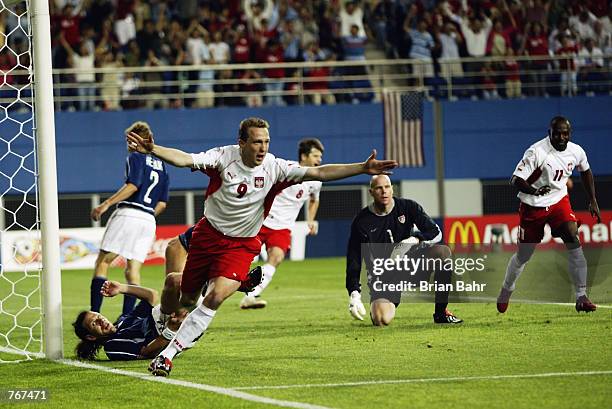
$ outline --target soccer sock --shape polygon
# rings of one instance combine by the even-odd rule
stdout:
[[[137,298],[135,296],[129,295],[124,295],[123,304],[122,314],[124,315],[129,313],[134,309]]]
[[[100,293],[103,283],[108,280],[104,277],[100,277],[96,276],[92,278],[90,288],[90,299],[91,311],[100,312],[101,307],[103,299],[102,293]]]
[[[444,315],[448,304],[449,291],[435,291],[435,315]],[[439,284],[444,284],[442,285],[450,284],[452,280],[452,271],[440,270],[436,270],[434,276],[434,280]]]
[[[516,282],[523,270],[526,264],[520,264],[516,252],[511,258],[508,263],[504,280],[503,284],[503,288],[509,291],[514,291]]]
[[[162,356],[171,360],[180,352],[193,346],[197,340],[201,337],[212,321],[216,313],[217,312],[202,305],[200,305],[192,311],[182,323],[175,336],[165,349],[161,353]]]
[[[575,249],[568,250],[569,268],[569,272],[574,282],[577,300],[581,296],[586,295],[587,279],[587,262],[583,253],[582,246]]]
[[[264,290],[270,283],[275,273],[276,268],[270,264],[265,263],[262,267],[263,278],[261,283],[257,287],[256,285],[255,289],[251,292],[247,295],[256,297],[261,295]]]

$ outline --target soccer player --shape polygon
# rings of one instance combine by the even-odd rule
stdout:
[[[155,237],[156,225],[155,217],[165,210],[169,197],[169,180],[165,165],[162,161],[150,155],[137,152],[128,146],[129,154],[126,161],[125,184],[109,198],[91,211],[91,218],[96,221],[112,206],[117,204],[117,208],[109,218],[96,261],[90,291],[91,311],[100,312],[103,298],[100,291],[108,276],[108,268],[119,254],[127,260],[125,278],[128,284],[140,285],[140,269]],[[152,138],[153,134],[148,124],[140,121],[132,124],[125,132],[139,135],[143,138]],[[126,314],[134,308],[136,300],[133,296],[125,295],[122,314]]]
[[[414,201],[393,196],[393,188],[389,177],[385,175],[372,176],[369,192],[373,199],[373,203],[361,210],[352,222],[347,252],[346,285],[349,296],[349,312],[356,319],[363,320],[366,311],[361,298],[360,272],[361,274],[362,259],[365,259],[371,298],[370,309],[370,316],[374,326],[385,326],[391,323],[401,299],[401,292],[397,291],[392,292],[378,291],[374,285],[375,278],[372,273],[374,253],[362,254],[362,245],[366,243],[378,244],[389,243],[399,243],[412,237],[416,238],[420,244],[411,248],[406,255],[414,258],[447,259],[452,255],[448,246],[436,244],[442,239],[442,234],[436,223],[428,216],[420,205]],[[436,291],[433,319],[436,324],[455,324],[463,322],[447,309],[448,301],[448,291]],[[438,284],[450,284],[452,271],[439,269],[433,274]],[[419,229],[418,233],[413,232],[413,225]],[[427,274],[426,280],[430,279],[428,272],[420,272]]]
[[[204,300],[190,313],[181,326],[172,342],[150,363],[149,370],[156,376],[167,376],[171,369],[174,356],[185,349],[193,346],[210,324],[223,301],[235,293],[248,278],[249,267],[254,257],[259,254],[261,243],[257,235],[276,195],[290,185],[309,180],[327,181],[341,179],[360,174],[375,174],[386,173],[398,165],[394,160],[377,160],[375,150],[366,161],[361,163],[304,167],[275,157],[268,152],[270,143],[269,126],[265,120],[257,118],[247,118],[240,123],[237,145],[220,147],[196,154],[189,154],[177,149],[163,147],[155,144],[152,137],[147,139],[133,132],[128,134],[128,142],[141,153],[151,154],[175,166],[204,169],[211,179],[206,193],[204,217],[195,225],[181,284],[181,303],[186,306],[193,306],[206,283],[208,287]]]
[[[266,245],[267,255],[267,262],[262,266],[263,278],[261,283],[251,292],[244,296],[240,303],[241,309],[248,309],[263,308],[267,305],[266,301],[259,298],[264,289],[269,285],[278,266],[284,259],[290,247],[291,241],[291,229],[294,225],[299,212],[305,202],[308,202],[307,222],[309,229],[309,234],[313,235],[317,234],[317,226],[315,219],[319,204],[319,196],[322,184],[318,181],[306,181],[286,188],[277,195],[258,235],[262,243]],[[299,142],[298,149],[299,165],[309,167],[320,165],[324,149],[322,144],[317,138],[308,138]]]
[[[587,279],[587,264],[578,235],[577,220],[570,203],[567,191],[567,183],[574,169],[578,169],[589,199],[589,208],[592,215],[601,223],[600,212],[595,193],[594,180],[585,152],[579,145],[570,142],[571,128],[569,120],[561,116],[556,116],[551,120],[548,135],[528,148],[516,168],[511,179],[511,184],[518,189],[520,224],[519,228],[517,252],[509,260],[503,284],[497,300],[497,309],[501,314],[506,311],[517,280],[536,248],[543,238],[545,224],[549,224],[554,237],[560,237],[567,247],[569,260],[569,271],[575,286],[576,303],[575,307],[576,311],[593,312],[598,307],[589,300],[586,293]]]
[[[137,307],[126,314],[122,314],[114,324],[101,314],[93,311],[81,311],[73,325],[75,333],[81,340],[76,349],[77,358],[91,360],[95,359],[99,350],[103,348],[109,360],[129,360],[151,358],[161,351],[171,340],[185,315],[178,313],[171,315],[163,328],[156,324],[157,319],[154,306],[158,301],[158,292],[149,288],[131,285],[121,284],[115,281],[106,281],[101,288],[101,295],[108,297],[113,297],[121,293],[135,297],[141,300]]]

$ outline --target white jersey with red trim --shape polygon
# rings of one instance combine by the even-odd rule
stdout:
[[[559,151],[554,148],[547,137],[530,146],[517,166],[513,174],[525,180],[536,189],[546,185],[550,186],[551,190],[548,194],[539,196],[518,192],[518,198],[524,203],[536,207],[546,207],[554,205],[567,195],[567,181],[575,168],[582,173],[590,168],[585,151],[577,144],[568,141],[565,151]]]
[[[289,187],[285,189],[276,196],[269,214],[264,221],[263,225],[271,229],[277,230],[286,229],[291,229],[294,225],[299,212],[305,202],[312,198],[318,202],[320,194],[322,182],[318,181],[307,181]],[[291,163],[299,166],[299,162],[289,162]]]
[[[257,235],[276,195],[284,188],[302,181],[307,169],[296,164],[276,157],[268,152],[261,165],[251,168],[244,165],[240,155],[240,149],[238,145],[232,145],[212,149],[208,151],[191,155],[193,160],[193,168],[203,170],[211,177],[206,194],[204,215],[215,229],[230,237],[253,237]]]

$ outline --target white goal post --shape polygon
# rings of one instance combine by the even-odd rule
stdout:
[[[23,248],[13,248],[12,257],[35,257],[41,261],[40,268],[35,270],[24,269],[18,273],[8,273],[0,266],[0,362],[10,362],[42,356],[51,359],[63,359],[61,280],[55,137],[49,7],[47,0],[0,0],[0,11],[6,28],[11,25],[0,37],[0,214],[0,241],[8,229],[36,235],[37,239],[24,242]],[[16,359],[3,359],[7,355],[16,355]],[[7,199],[14,201],[13,205],[7,204]],[[29,214],[24,223],[23,213]]]

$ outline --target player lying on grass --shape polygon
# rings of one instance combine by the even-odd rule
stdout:
[[[181,283],[180,303],[185,306],[191,306],[195,304],[205,285],[209,288],[202,302],[188,315],[170,344],[151,362],[149,369],[155,376],[167,376],[172,368],[172,359],[183,350],[192,347],[208,327],[222,303],[237,291],[247,279],[251,262],[261,249],[261,241],[256,237],[276,195],[288,186],[310,180],[327,181],[341,179],[360,174],[377,174],[386,173],[397,166],[397,162],[390,160],[377,161],[375,150],[365,162],[360,163],[304,167],[286,161],[268,153],[270,142],[268,121],[258,118],[247,118],[240,123],[237,145],[220,147],[196,154],[189,154],[177,149],[163,147],[155,144],[152,137],[144,138],[134,133],[128,134],[128,143],[143,154],[151,154],[175,166],[205,170],[211,179],[206,194],[204,216],[195,226]]]
[[[114,281],[106,281],[101,288],[101,294],[105,297],[113,297],[119,294],[130,295],[142,300],[131,312],[122,315],[113,323],[100,313],[92,311],[83,311],[79,313],[73,325],[75,333],[81,340],[75,349],[78,359],[94,360],[99,352],[102,347],[110,360],[129,360],[150,358],[156,356],[171,340],[186,313],[172,313],[163,328],[158,322],[159,318],[159,307],[153,307],[158,301],[158,292],[149,288],[124,284]]]
[[[589,208],[592,215],[601,223],[600,210],[596,199],[593,175],[590,168],[585,151],[577,144],[570,142],[571,134],[571,126],[569,120],[561,116],[552,118],[547,136],[530,147],[524,154],[512,176],[511,184],[519,190],[518,197],[520,201],[519,213],[520,221],[516,252],[509,261],[501,290],[497,300],[497,309],[501,314],[506,311],[517,280],[543,237],[545,223],[550,225],[553,235],[562,239],[568,251],[569,271],[574,283],[576,300],[575,307],[576,311],[593,312],[597,307],[587,298],[587,264],[578,235],[577,219],[571,207],[567,190],[567,183],[574,169],[578,169],[589,200]]]
[[[366,311],[361,298],[360,272],[364,258],[368,275],[368,286],[370,290],[370,316],[374,326],[385,326],[391,324],[401,300],[402,291],[383,291],[379,285],[374,285],[375,281],[388,284],[412,279],[429,281],[432,271],[419,271],[411,277],[407,272],[386,271],[380,276],[373,274],[373,254],[379,254],[383,248],[391,248],[383,243],[399,243],[414,236],[421,243],[416,246],[405,246],[408,251],[401,254],[411,258],[446,259],[451,258],[451,252],[448,246],[437,244],[442,238],[442,234],[436,223],[430,218],[419,204],[413,201],[393,196],[393,187],[387,175],[372,176],[369,192],[374,202],[361,210],[352,222],[347,254],[346,285],[349,296],[349,312],[356,319],[363,320]],[[449,291],[436,291],[433,319],[436,324],[455,324],[463,322],[447,309]],[[452,279],[452,271],[441,268],[433,273],[434,279],[439,284],[450,284]],[[419,229],[419,234],[413,234],[414,225]],[[363,255],[364,246],[370,249]],[[383,257],[392,258],[385,254],[381,254]]]

